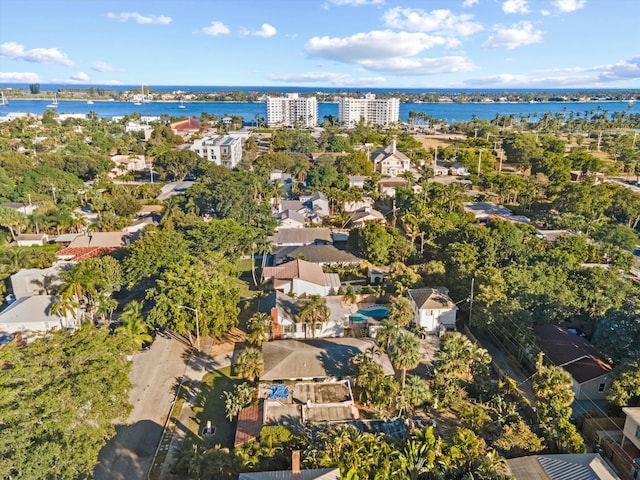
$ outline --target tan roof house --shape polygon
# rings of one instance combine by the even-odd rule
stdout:
[[[286,294],[291,293],[295,295],[313,295],[313,294],[325,296],[335,294],[340,286],[340,280],[338,274],[325,274],[319,265],[299,259],[274,267],[265,267],[263,271],[263,279],[267,280],[272,279],[274,290],[279,290]]]
[[[590,453],[588,454],[571,454],[537,455],[508,459],[507,464],[510,473],[517,480],[620,480],[620,478],[598,453]]]
[[[371,154],[371,158],[374,163],[375,170],[380,172],[383,176],[396,177],[409,170],[411,165],[410,159],[404,154],[396,149],[396,141],[392,140],[391,144],[377,150]]]
[[[435,334],[440,333],[444,330],[455,330],[456,326],[456,314],[458,307],[448,295],[448,289],[444,287],[426,287],[424,288],[412,289],[408,291],[408,296],[412,303],[414,310],[414,315],[413,324],[419,327],[425,328],[429,333]]]

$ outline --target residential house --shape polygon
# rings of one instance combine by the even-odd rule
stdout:
[[[274,246],[295,246],[310,245],[314,244],[318,245],[323,244],[332,244],[332,239],[331,230],[328,228],[282,228],[277,231],[273,240]]]
[[[381,196],[394,197],[398,188],[403,187],[410,187],[409,182],[402,178],[395,177],[382,179],[378,182],[378,189]]]
[[[137,218],[133,220],[132,224],[124,227],[122,231],[126,233],[133,233],[140,232],[146,227],[151,225],[156,226],[158,225],[161,218],[161,215],[146,215]]]
[[[61,259],[75,262],[102,254],[112,252],[129,245],[136,237],[135,234],[123,232],[92,232],[87,234],[79,235],[73,239],[68,246],[57,251],[56,256]]]
[[[373,208],[374,204],[373,199],[369,197],[365,197],[360,200],[354,201],[346,201],[343,207],[344,211],[350,213],[366,208]]]
[[[297,463],[294,463],[291,470],[283,471],[275,471],[253,472],[240,473],[238,480],[340,480],[340,470],[337,468],[307,469],[301,470],[299,464],[299,456]]]
[[[570,173],[571,177],[571,181],[576,182],[580,182],[586,179],[591,179],[594,185],[600,184],[606,181],[606,177],[604,173],[598,172],[583,172],[578,170],[576,171],[571,171]]]
[[[77,321],[79,310],[70,315],[69,313],[63,314],[60,310],[56,313],[52,313],[51,308],[60,297],[48,295],[36,295],[19,298],[0,313],[0,334],[22,333],[23,339],[28,340],[48,331],[63,328],[69,329],[74,328],[78,325]]]
[[[364,189],[365,184],[366,180],[371,177],[366,176],[362,176],[350,175],[349,177],[348,175],[349,183],[349,187],[351,188],[356,187],[354,188]]]
[[[337,320],[330,317],[326,322],[318,322],[315,327],[315,331],[312,331],[311,325],[307,324],[299,319],[299,312],[304,303],[304,299],[292,297],[279,291],[276,291],[260,300],[258,308],[260,312],[268,314],[273,320],[271,333],[272,339],[302,339],[310,337],[340,337],[344,335],[344,327],[343,322],[339,319]]]
[[[231,169],[235,168],[242,159],[242,139],[230,136],[215,135],[217,136],[210,136],[195,140],[189,150],[196,152],[200,157],[205,158],[209,161],[221,166]]]
[[[461,176],[469,176],[470,174],[469,170],[464,166],[461,164],[455,163],[449,167],[449,173],[450,175]]]
[[[415,326],[424,328],[431,334],[438,334],[446,330],[456,330],[456,314],[458,307],[448,295],[449,291],[444,287],[426,287],[424,288],[412,289],[408,291],[408,296],[412,303],[414,310],[414,318],[412,322]]]
[[[506,207],[489,202],[463,202],[464,212],[473,214],[476,220],[481,222],[485,222],[493,216],[507,217],[512,215],[512,211]]]
[[[388,275],[390,270],[388,266],[372,266],[374,265],[368,267],[368,276],[370,284],[379,284],[384,283]]]
[[[556,325],[547,324],[534,327],[534,332],[537,338],[537,345],[554,365],[562,368],[571,375],[573,384],[572,388],[576,400],[602,400],[606,398],[606,391],[611,382],[610,375],[612,367],[596,349],[583,337]]]
[[[190,117],[186,119],[174,122],[170,124],[170,128],[176,133],[180,134],[180,133],[184,134],[195,133],[201,130],[202,126],[201,122],[194,117]]]
[[[284,228],[285,229],[298,229],[306,227],[306,219],[303,214],[291,209],[286,210],[282,211],[277,215],[278,226],[277,224],[276,230]]]
[[[112,155],[110,158],[115,165],[114,166],[109,173],[109,178],[114,178],[133,171],[144,171],[147,167],[146,159],[144,155]]]
[[[57,290],[64,282],[61,273],[69,270],[70,264],[66,262],[56,262],[51,267],[42,269],[32,268],[34,269],[22,269],[10,276],[10,280],[13,294],[16,299],[29,296],[40,295],[48,295],[53,291]]]
[[[49,238],[47,234],[20,234],[16,236],[16,242],[18,246],[43,246],[49,242]]]
[[[353,212],[350,218],[350,223],[352,227],[356,228],[365,226],[368,223],[374,222],[384,224],[386,223],[386,219],[384,215],[380,212],[374,209],[366,207],[357,211]]]
[[[640,407],[626,407],[622,409],[626,416],[623,432],[623,438],[621,447],[625,448],[625,443],[630,442],[636,450],[630,448],[625,451],[630,452],[634,452],[630,455],[634,458],[632,459],[630,471],[632,479],[640,479]]]
[[[340,250],[333,245],[306,245],[304,246],[290,246],[280,247],[273,251],[272,257],[274,258],[273,264],[277,265],[294,260],[299,258],[321,266],[350,265],[358,265],[363,262],[363,259],[352,254],[344,250]]]
[[[376,347],[372,339],[346,337],[344,338],[330,338],[303,340],[279,340],[263,343],[262,348],[264,363],[263,373],[260,377],[260,381],[315,380],[338,379],[349,378],[355,374],[355,370],[350,361],[354,356]],[[386,353],[380,352],[374,356],[374,361],[382,367],[385,375],[394,375],[394,370]]]
[[[321,295],[323,296],[335,294],[340,286],[340,280],[337,274],[328,274],[324,273],[320,265],[297,259],[290,262],[280,265],[272,267],[265,267],[263,270],[263,279],[273,281],[273,289],[282,291],[284,293],[291,293],[298,296],[303,295]]]
[[[20,202],[5,202],[0,204],[0,206],[13,209],[25,215],[31,215],[38,207],[37,205],[27,204]]]
[[[311,222],[316,223],[321,223],[322,220],[330,215],[329,202],[326,194],[317,191],[310,195],[302,195],[299,197],[302,204],[308,208],[309,212],[307,215]]]
[[[621,480],[618,475],[598,453],[588,453],[584,454],[568,454],[534,455],[507,459],[508,474],[518,480]]]
[[[374,163],[374,168],[384,176],[391,177],[396,177],[409,170],[411,166],[411,160],[404,154],[396,149],[396,141],[392,140],[391,144],[377,150],[371,154],[371,158]]]

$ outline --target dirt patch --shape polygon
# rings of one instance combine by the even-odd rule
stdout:
[[[221,338],[215,339],[208,353],[212,356],[215,356],[233,352],[235,348],[235,343],[246,341],[246,333],[237,328],[233,328],[228,332],[224,333]]]
[[[456,134],[442,135],[419,135],[421,134],[415,136],[415,139],[419,141],[425,148],[444,148],[457,142],[463,141],[467,138],[463,135]]]

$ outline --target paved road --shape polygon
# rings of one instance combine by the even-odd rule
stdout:
[[[130,377],[134,386],[129,395],[133,409],[125,425],[116,425],[117,435],[100,451],[99,462],[93,477],[97,480],[126,480],[145,479],[158,443],[161,437],[165,421],[174,397],[175,387],[185,373],[186,365],[185,357],[186,345],[177,339],[159,335],[150,349],[134,356],[132,372]]]
[[[156,199],[163,201],[167,199],[172,196],[183,193],[191,186],[196,182],[193,181],[181,181],[175,182],[168,183],[162,187],[161,194]]]

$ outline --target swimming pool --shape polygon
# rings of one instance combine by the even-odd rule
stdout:
[[[380,320],[388,317],[388,309],[385,307],[376,307],[378,308],[366,309],[359,309],[353,314],[349,316],[350,320],[356,322],[362,322],[367,321],[370,317],[376,320]]]

